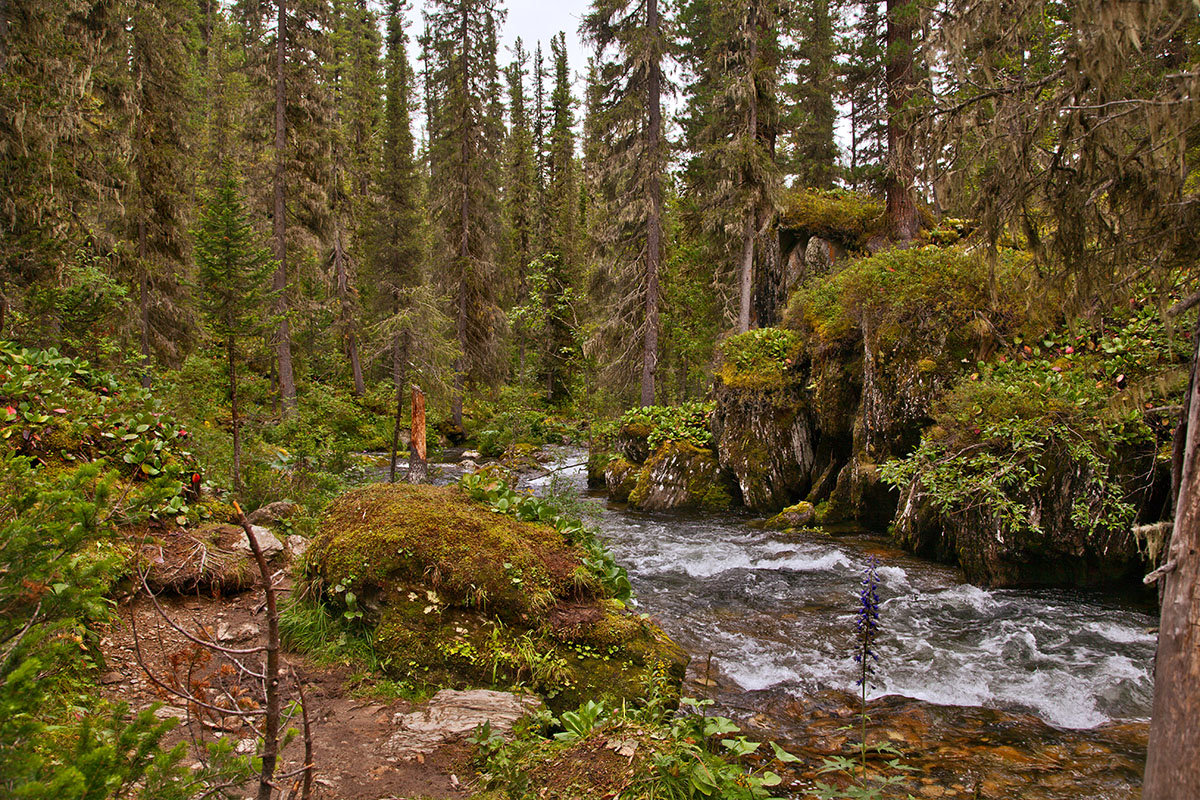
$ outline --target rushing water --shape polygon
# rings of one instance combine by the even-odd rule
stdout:
[[[879,558],[881,632],[878,669],[869,696],[899,695],[942,705],[981,706],[1031,713],[1061,728],[1089,728],[1114,720],[1146,720],[1150,713],[1155,620],[1143,612],[1090,595],[1053,591],[986,590],[963,582],[955,569],[908,556],[866,535],[793,534],[757,529],[738,516],[692,516],[607,510],[598,519],[619,561],[627,567],[642,608],[655,616],[696,659],[711,656],[723,675],[747,693],[776,687],[803,694],[829,688],[854,689],[855,678],[851,644],[858,589],[868,555]],[[563,471],[575,482],[582,483],[581,467]]]
[[[916,771],[909,789],[922,796],[1063,800],[1086,796],[1100,800],[1128,800],[1138,796],[1151,703],[1155,619],[1134,606],[1095,594],[1042,590],[988,590],[964,582],[956,569],[916,558],[865,532],[834,535],[769,531],[754,526],[751,516],[643,513],[599,502],[596,518],[618,560],[628,569],[642,611],[649,613],[692,655],[688,691],[714,697],[723,711],[790,745],[813,765],[853,744],[845,728],[855,714],[856,673],[852,657],[854,620],[863,567],[870,555],[879,559],[881,632],[876,673],[870,684],[873,735],[899,743]],[[555,449],[552,475],[526,476],[522,484],[540,492],[557,479],[585,489],[585,453],[575,448]],[[442,464],[432,471],[436,482],[454,481],[463,470],[456,464]],[[816,767],[792,783],[793,797],[807,796]]]
[[[916,735],[924,739],[942,737],[942,758],[952,751],[945,739],[1010,739],[1024,754],[1013,755],[1011,743],[998,748],[1008,760],[1032,763],[1033,782],[1043,788],[1060,763],[1074,766],[1089,754],[1097,762],[1090,771],[1080,768],[1063,791],[1033,796],[1135,797],[1151,701],[1155,619],[1132,606],[1097,595],[1058,591],[986,590],[964,582],[956,569],[915,558],[866,533],[839,535],[767,531],[753,526],[749,517],[644,513],[608,506],[596,518],[619,561],[627,567],[642,610],[651,614],[693,657],[692,682],[710,690],[725,709],[763,717],[784,704],[855,689],[852,635],[862,571],[869,555],[879,559],[881,633],[877,671],[869,687],[881,710],[894,708],[893,718],[939,715],[934,734],[927,725]],[[570,466],[557,473],[582,488],[583,466]],[[559,452],[559,466],[583,461],[578,451]],[[1009,783],[995,796],[1015,796],[1019,782]],[[812,728],[792,724],[791,734],[812,737]],[[550,476],[529,481],[535,489],[546,486]]]

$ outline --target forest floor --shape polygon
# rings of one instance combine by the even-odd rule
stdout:
[[[315,775],[313,797],[322,800],[441,800],[468,797],[470,746],[458,735],[427,754],[399,754],[387,744],[397,729],[397,715],[419,710],[415,703],[362,696],[353,690],[347,668],[318,665],[298,653],[283,652],[280,670],[303,683],[312,732]],[[173,686],[183,684],[212,692],[221,684],[239,684],[238,676],[222,675],[208,654],[171,626],[149,598],[142,594],[121,604],[120,619],[100,641],[108,671],[101,677],[106,697],[128,703],[135,710],[161,703],[157,716],[181,719],[171,741],[189,739],[198,745],[217,737],[235,737],[237,752],[254,752],[255,735],[237,719],[206,714],[199,719],[187,712],[186,704],[150,678]],[[205,631],[228,647],[246,649],[256,644],[266,623],[260,593],[249,591],[229,596],[163,596],[159,600],[160,609],[189,634]],[[284,749],[279,774],[291,773],[302,764],[304,749],[302,737],[297,737]],[[291,727],[301,728],[298,718]],[[288,794],[298,797],[294,787]]]

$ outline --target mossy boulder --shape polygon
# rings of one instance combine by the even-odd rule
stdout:
[[[680,684],[688,656],[650,621],[630,614],[608,596],[584,566],[584,550],[568,542],[553,526],[519,521],[473,501],[459,488],[379,484],[349,492],[330,507],[307,557],[308,577],[335,601],[351,592],[367,612],[366,623],[374,629],[375,648],[391,676],[414,685],[460,688],[526,685],[539,692],[556,711],[575,707],[584,697],[637,702],[655,677]]]
[[[811,469],[814,463],[814,433],[803,388],[797,385],[774,391],[736,389],[718,381],[716,389],[717,406],[712,422],[719,464],[735,476],[743,504],[750,509],[768,511],[780,509],[797,496],[802,496],[809,486]]]
[[[609,497],[618,502],[628,502],[631,493],[636,486],[641,467],[620,456],[611,459],[607,464],[604,475]]]
[[[662,444],[651,456],[637,474],[635,486],[629,495],[629,502],[640,509],[656,511],[679,509],[725,510],[732,506],[736,489],[731,477],[721,467],[711,449],[697,447],[691,443],[674,441]]]
[[[649,437],[653,429],[653,423],[648,419],[639,419],[624,424],[619,428],[615,438],[614,447],[625,459],[635,464],[643,464],[651,453]]]
[[[951,511],[940,510],[918,474],[903,493],[892,530],[896,541],[911,552],[959,565],[968,581],[988,586],[1009,587],[1049,586],[1096,587],[1133,582],[1151,568],[1131,529],[1093,528],[1080,523],[1081,509],[1099,510],[1105,500],[1097,494],[1089,466],[1074,459],[1065,449],[1046,454],[1048,468],[1043,479],[1011,493],[1011,500],[1026,510],[1021,519],[1005,518],[994,504],[980,503]]]
[[[613,454],[606,450],[590,450],[586,466],[587,472],[587,488],[592,489],[601,489],[606,488],[606,471]]]
[[[784,509],[767,522],[767,528],[782,530],[805,527],[813,523],[816,517],[816,510],[813,503],[802,501]]]

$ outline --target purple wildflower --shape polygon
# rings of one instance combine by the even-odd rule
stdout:
[[[874,649],[874,645],[879,632],[878,560],[872,555],[865,565],[859,596],[859,604],[856,622],[856,645],[854,660],[859,666],[859,678],[855,683],[865,689],[869,678],[874,672],[872,662],[878,662],[878,656]]]

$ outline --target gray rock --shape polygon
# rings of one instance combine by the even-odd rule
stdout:
[[[292,534],[287,537],[286,542],[286,548],[289,555],[292,559],[297,560],[303,557],[307,550],[309,545],[309,540],[302,536]]]
[[[249,514],[247,518],[252,525],[273,525],[296,515],[300,510],[299,505],[291,501],[282,500],[267,504]]]
[[[469,461],[476,462],[482,457],[479,451],[471,450],[466,450],[461,455],[459,460],[465,463]]]
[[[832,270],[834,263],[841,254],[840,248],[828,240],[813,236],[809,240],[805,249],[804,262],[809,275],[826,273]]]
[[[408,760],[432,753],[444,744],[465,735],[486,722],[490,724],[493,731],[503,736],[510,735],[515,721],[544,707],[540,697],[487,690],[458,691],[454,690],[440,690],[429,702],[425,709],[411,713],[394,715],[393,724],[398,727],[385,744],[386,752]]]
[[[282,552],[284,548],[284,544],[266,528],[261,526],[251,525],[251,529],[265,557],[269,559]],[[239,531],[239,535],[233,546],[233,550],[250,554],[253,552],[248,539],[244,531]]]
[[[217,638],[219,642],[226,643],[232,642],[236,643],[245,642],[260,635],[260,629],[255,625],[248,622],[238,626],[232,627],[223,622],[218,624],[217,631]]]

